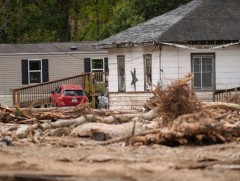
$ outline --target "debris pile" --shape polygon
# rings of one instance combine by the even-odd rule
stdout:
[[[191,88],[188,82],[192,79],[193,75],[192,74],[188,74],[184,79],[177,80],[173,82],[172,83],[171,85],[166,87],[166,89],[162,90],[161,90],[159,84],[156,88],[153,93],[154,97],[146,102],[146,106],[151,109],[153,109],[164,117],[165,120],[169,120],[170,121],[175,119],[179,116],[185,114],[193,113],[196,112],[201,111],[201,103],[198,99],[195,93]]]
[[[225,94],[223,98],[223,101],[229,103],[231,103],[240,104],[240,93],[236,90],[234,94]]]
[[[183,79],[175,81],[164,89],[156,88],[153,93],[153,98],[146,101],[146,105],[150,110],[148,112],[105,110],[92,110],[89,103],[84,103],[72,108],[57,109],[53,108],[38,109],[34,108],[25,109],[17,107],[15,109],[11,109],[0,107],[0,139],[17,143],[21,141],[37,143],[42,143],[50,137],[74,138],[83,137],[91,138],[90,140],[92,144],[106,145],[121,142],[132,146],[143,145],[160,144],[169,146],[190,145],[204,145],[222,143],[233,141],[239,141],[240,131],[240,105],[231,103],[203,103],[198,100],[189,83],[192,78],[191,73]]]

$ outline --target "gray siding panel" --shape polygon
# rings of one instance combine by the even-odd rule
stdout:
[[[50,55],[19,55],[10,55],[0,56],[0,95],[3,96],[10,95],[12,94],[10,90],[13,89],[23,87],[22,82],[22,60],[33,59],[48,59],[49,81],[59,79],[84,73],[84,57],[98,58],[102,58],[107,57],[107,52],[100,53],[72,54]],[[1,99],[2,99],[0,96],[0,103],[2,102]]]

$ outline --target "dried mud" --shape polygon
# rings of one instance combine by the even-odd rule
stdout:
[[[205,146],[189,146],[169,147],[160,145],[142,146],[136,147],[128,146],[124,146],[120,143],[104,146],[89,144],[95,141],[88,138],[49,137],[46,137],[40,144],[34,144],[27,142],[17,143],[13,143],[13,146],[0,145],[0,180],[12,180],[16,181],[29,180],[67,180],[106,181],[110,180],[119,181],[143,181],[150,180],[183,181],[226,181],[230,180],[235,181],[239,180],[240,176],[240,146],[239,141],[235,142]]]

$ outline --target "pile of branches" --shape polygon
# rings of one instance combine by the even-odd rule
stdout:
[[[231,103],[240,104],[240,92],[239,92],[236,90],[234,94],[225,94],[223,98],[223,101],[229,103]]]
[[[178,116],[186,114],[198,112],[202,110],[201,104],[196,95],[189,84],[189,81],[193,78],[192,74],[188,74],[185,78],[178,80],[173,81],[171,84],[164,89],[161,89],[159,85],[156,88],[153,92],[153,98],[149,100],[146,102],[146,106],[151,109],[153,109],[164,117],[164,120],[168,121],[168,122],[173,120],[177,118]]]

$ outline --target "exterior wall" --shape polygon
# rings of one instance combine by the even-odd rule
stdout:
[[[216,89],[227,89],[236,87],[240,87],[240,47],[239,45],[237,46],[228,48],[220,49],[223,51],[217,51],[216,56]]]
[[[240,45],[235,46],[217,49],[191,49],[179,48],[172,46],[163,46],[161,50],[156,46],[149,47],[127,48],[115,48],[109,49],[109,81],[110,103],[110,109],[114,109],[118,107],[115,102],[123,104],[121,99],[126,95],[125,99],[130,99],[134,96],[127,93],[134,92],[134,88],[131,85],[132,78],[130,70],[136,69],[136,77],[139,79],[136,83],[136,91],[144,92],[143,55],[146,54],[152,54],[152,77],[153,85],[160,83],[163,87],[168,85],[174,80],[181,78],[191,72],[191,53],[215,53],[215,81],[217,90],[222,89],[227,89],[240,86]],[[117,55],[125,55],[126,93],[118,93],[117,60]],[[213,91],[200,91],[196,92],[199,98],[204,101],[212,101],[212,96]],[[137,102],[132,102],[133,107]],[[127,108],[131,107],[126,102]],[[163,71],[160,75],[160,70],[161,68]],[[140,96],[137,93],[136,96]]]
[[[153,76],[153,83],[155,83],[156,84],[159,79],[159,52],[155,50],[159,48],[157,47],[141,47],[137,48],[133,48],[127,49],[128,48],[110,49],[109,52],[109,56],[108,54],[109,62],[109,90],[112,92],[118,92],[118,84],[117,63],[117,56],[120,55],[125,55],[125,63],[126,85],[126,91],[128,92],[135,91],[133,86],[131,86],[132,78],[131,73],[134,69],[135,67],[136,71],[136,76],[138,80],[136,83],[136,91],[144,91],[144,76],[143,71],[144,73],[143,60],[143,54],[152,54],[152,64],[154,65],[152,70]]]
[[[132,109],[137,110],[141,110],[146,100],[153,96],[153,94],[151,93],[147,93],[147,92],[145,93],[135,93],[137,94],[131,93],[126,94],[122,93],[113,93],[109,95],[109,101],[111,108],[111,109],[116,110],[127,110]]]
[[[101,52],[89,54],[86,53],[82,54],[73,53],[75,54],[46,54],[48,55],[40,54],[27,54],[21,55],[23,54],[15,55],[1,55],[0,58],[0,104],[3,105],[12,106],[12,102],[11,89],[22,87],[27,85],[22,85],[22,80],[21,59],[48,59],[49,70],[49,81],[63,78],[71,76],[78,75],[84,72],[84,58],[103,58],[108,56],[106,51]]]

